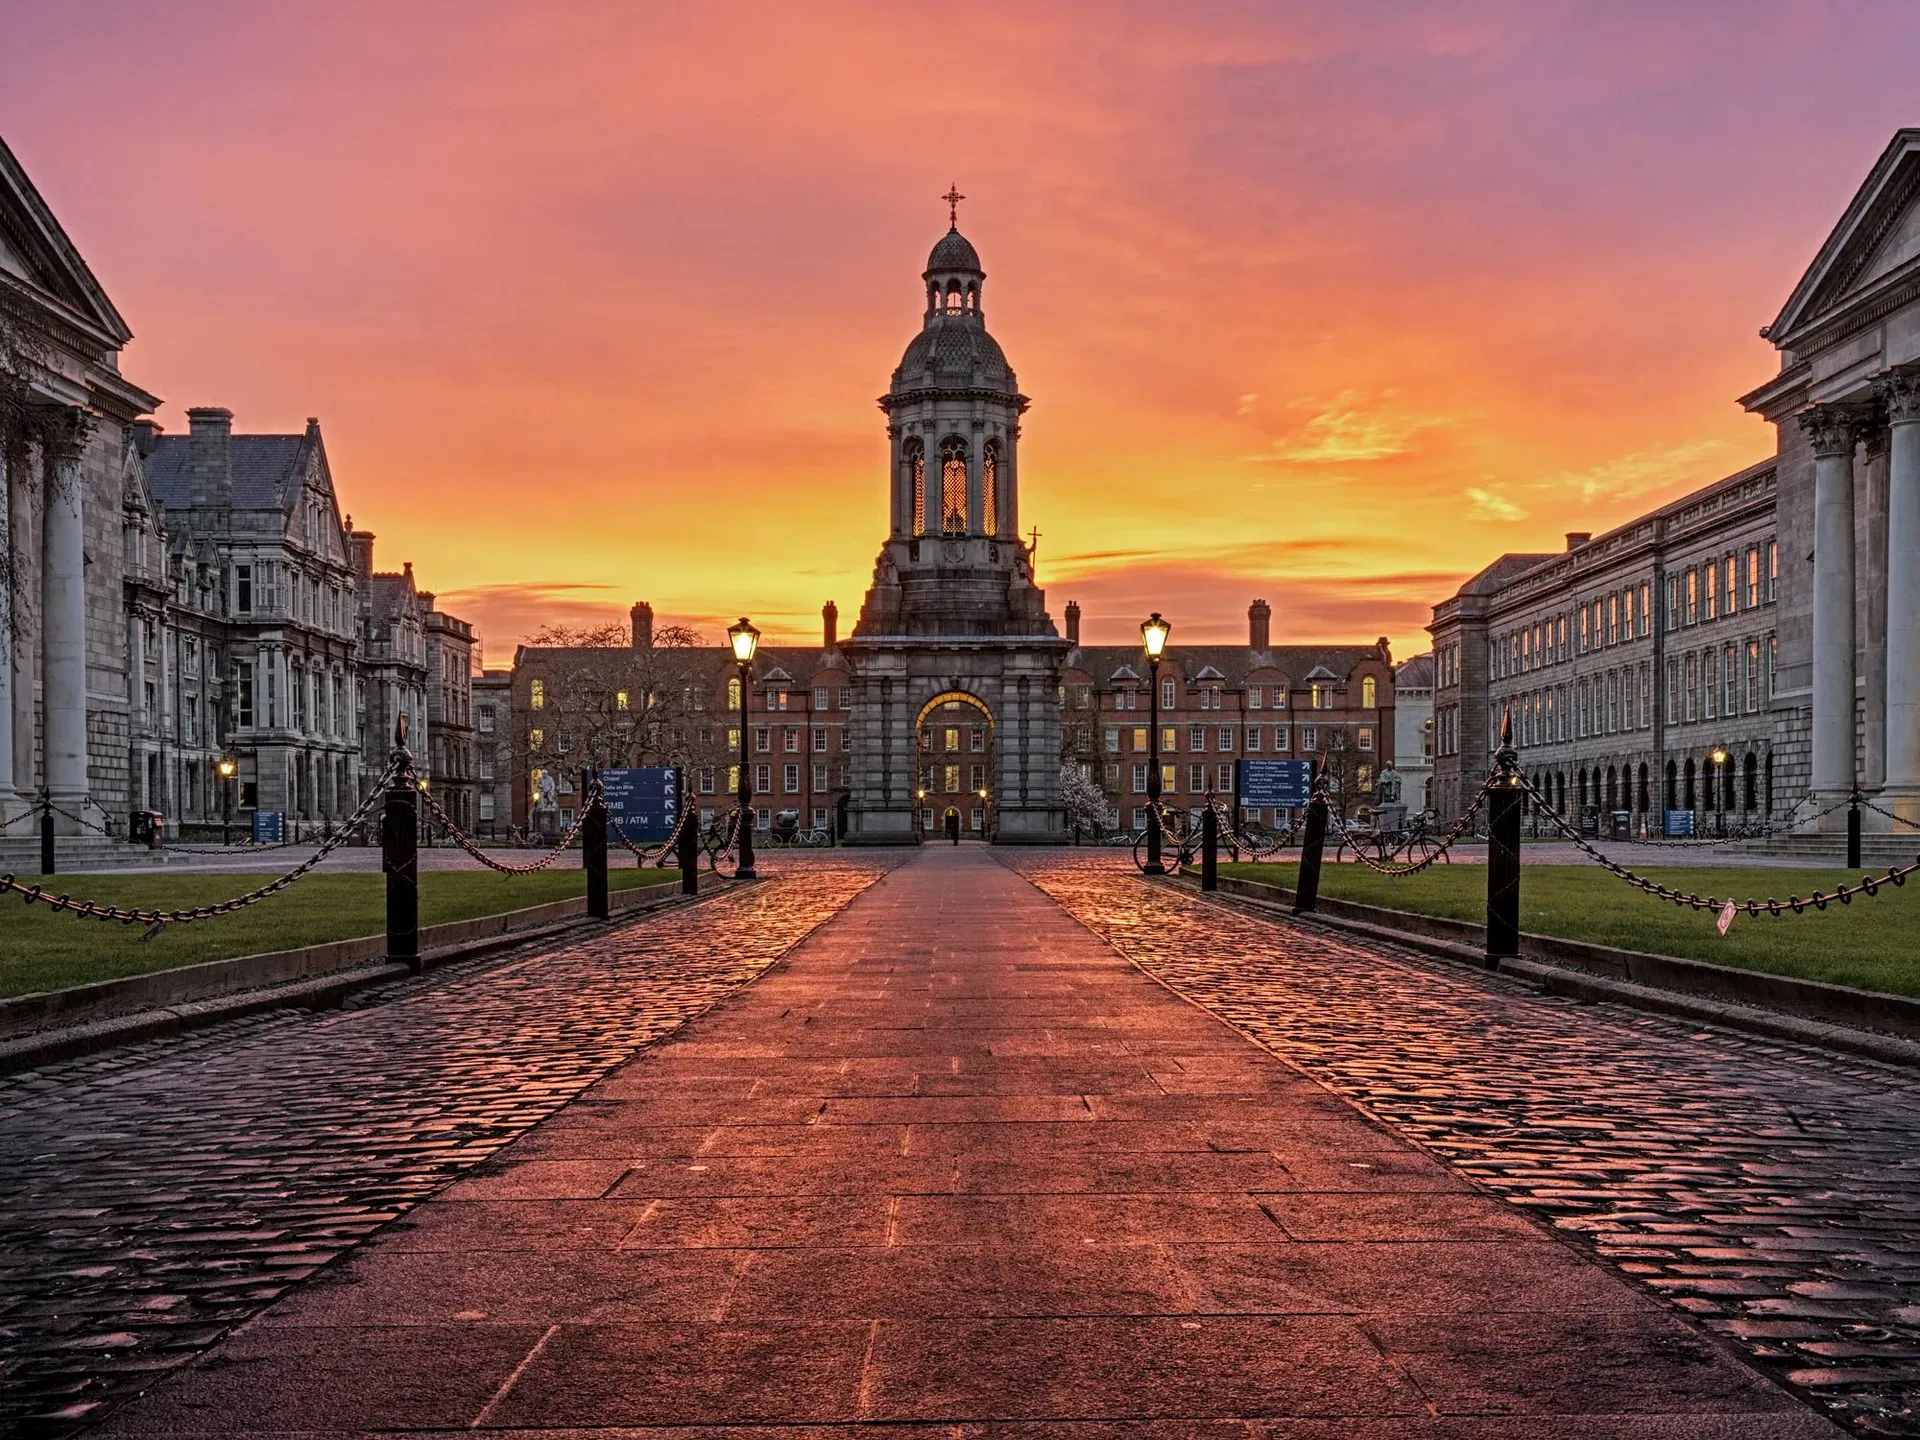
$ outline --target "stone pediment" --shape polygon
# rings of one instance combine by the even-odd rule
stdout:
[[[54,302],[72,322],[105,335],[117,348],[131,338],[131,331],[9,148],[0,140],[0,271]]]
[[[1858,190],[1775,320],[1762,333],[1779,348],[1792,349],[1795,337],[1856,307],[1866,305],[1892,287],[1920,278],[1920,127],[1899,130]]]

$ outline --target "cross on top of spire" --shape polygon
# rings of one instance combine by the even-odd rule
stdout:
[[[950,228],[957,230],[957,203],[967,197],[957,191],[957,184],[952,184],[949,192],[940,197],[950,205]]]

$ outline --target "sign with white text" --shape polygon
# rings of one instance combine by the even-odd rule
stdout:
[[[610,818],[630,841],[664,841],[671,835],[679,810],[678,781],[673,767],[651,766],[601,771],[600,777]]]
[[[1309,803],[1311,796],[1313,761],[1305,759],[1243,759],[1237,762],[1240,800],[1241,805],[1254,808],[1277,807],[1301,808]]]

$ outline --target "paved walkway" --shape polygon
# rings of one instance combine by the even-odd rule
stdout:
[[[489,1163],[233,1334],[223,1347],[108,1421],[112,1434],[520,1430],[547,1434],[686,1425],[685,1437],[800,1435],[768,1426],[867,1424],[862,1434],[1462,1440],[1605,1436],[1610,1440],[1806,1440],[1840,1433],[1663,1308],[1136,970],[983,849],[931,850],[872,887],[752,987],[605,1079]]]

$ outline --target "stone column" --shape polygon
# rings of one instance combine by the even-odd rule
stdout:
[[[74,406],[46,412],[47,459],[42,596],[46,779],[52,802],[79,816],[88,794],[85,554],[84,550],[84,479],[81,462],[93,417]],[[56,813],[54,824],[65,832],[79,833],[78,822]]]
[[[984,437],[977,427],[968,441],[967,466],[967,529],[969,534],[978,535],[984,533],[985,515],[984,477]]]
[[[35,734],[36,618],[29,608],[14,611],[9,594],[9,634],[4,659],[9,673],[10,731],[11,740],[10,767],[13,787],[18,796],[31,796],[37,788],[34,752]],[[37,593],[38,564],[32,501],[34,488],[30,478],[34,462],[24,448],[9,459],[5,499],[16,595],[26,597]]]
[[[1886,654],[1885,783],[1882,801],[1905,819],[1920,822],[1920,372],[1905,367],[1880,378],[1879,388],[1887,408],[1890,429],[1887,526],[1888,536]]]
[[[128,716],[132,742],[130,746],[131,757],[130,796],[140,808],[151,807],[153,797],[147,793],[145,757],[148,751],[146,729],[149,718],[144,711],[145,651],[143,619],[140,612],[136,609],[129,611],[127,620],[128,688]]]
[[[4,446],[0,446],[0,555],[9,556],[8,573],[0,577],[0,822],[9,819],[15,814],[15,786],[14,747],[12,593],[20,577],[13,567],[17,561],[12,552],[9,518],[12,469]]]
[[[1853,456],[1862,415],[1858,406],[1820,403],[1800,413],[1800,422],[1815,455],[1814,516],[1814,593],[1812,647],[1812,787],[1817,800],[1825,804],[1848,793],[1855,783],[1856,581]],[[1821,823],[1829,829],[1844,816],[1836,815]]]

